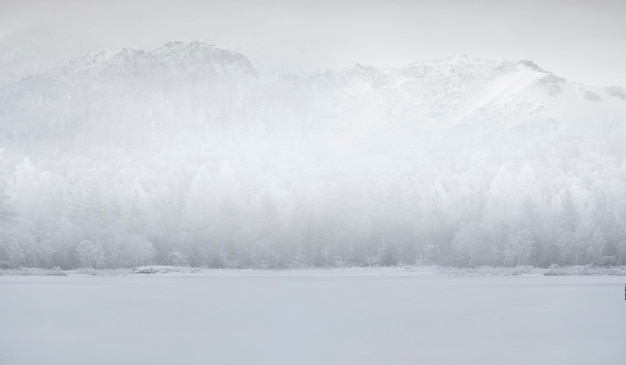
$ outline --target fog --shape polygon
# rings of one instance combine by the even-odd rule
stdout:
[[[33,0],[16,3],[2,2],[0,37],[0,262],[2,267],[123,268],[152,264],[223,268],[284,268],[415,265],[481,266],[622,265],[626,264],[626,146],[626,96],[623,60],[624,3],[607,1],[600,4],[516,2],[509,6],[493,2],[319,2],[257,2],[111,3]]]
[[[460,56],[418,62],[395,68],[378,68],[355,63],[348,67],[300,76],[291,74],[265,78],[244,55],[196,41],[173,41],[154,49],[88,53],[60,67],[7,84],[0,94],[3,159],[3,228],[0,254],[5,266],[118,268],[149,264],[184,265],[225,268],[289,268],[337,266],[406,265],[506,266],[527,265],[623,265],[626,261],[626,210],[625,179],[626,92],[620,87],[596,88],[568,81],[528,60],[483,59]]]
[[[94,363],[182,364],[204,362],[236,364],[573,364],[622,364],[624,359],[623,278],[626,271],[626,53],[626,1],[433,1],[288,1],[0,0],[0,363],[12,365]]]

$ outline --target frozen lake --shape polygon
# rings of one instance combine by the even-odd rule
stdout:
[[[328,274],[311,272],[259,273],[250,272],[183,276],[65,277],[0,277],[0,364],[14,365],[131,364],[137,365],[232,364],[385,364],[462,364],[582,364],[623,365],[626,360],[626,305],[624,299],[624,277],[448,277],[437,275]]]

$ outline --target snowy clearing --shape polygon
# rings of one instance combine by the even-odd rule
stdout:
[[[22,365],[87,364],[277,364],[605,364],[622,364],[626,355],[626,326],[623,276],[538,276],[452,277],[427,271],[371,270],[323,270],[276,272],[230,271],[182,275],[70,276],[0,276],[0,364]]]

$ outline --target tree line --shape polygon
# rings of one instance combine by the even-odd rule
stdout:
[[[512,266],[521,265],[625,265],[626,257],[626,163],[605,151],[590,152],[582,147],[565,155],[563,151],[586,144],[585,139],[546,143],[530,137],[516,147],[520,131],[500,135],[498,143],[461,142],[468,136],[465,130],[435,147],[427,144],[427,137],[413,137],[407,148],[399,136],[391,138],[396,150],[377,132],[347,146],[343,135],[311,134],[308,139],[285,133],[222,130],[200,137],[188,137],[186,147],[148,143],[142,148],[107,145],[86,149],[84,154],[38,154],[35,158],[3,159],[2,171],[0,259],[4,267],[116,268],[152,264],[244,268],[276,268],[398,265]]]

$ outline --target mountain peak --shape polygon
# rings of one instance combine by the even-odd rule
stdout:
[[[210,50],[215,49],[215,46],[211,44],[199,41],[189,40],[177,40],[168,42],[162,46],[157,49],[169,50],[190,49],[197,49]]]
[[[238,53],[217,48],[213,45],[197,41],[178,40],[169,42],[158,48],[151,51],[129,48],[124,48],[118,51],[98,51],[73,59],[60,69],[51,71],[52,74],[57,73],[57,77],[76,77],[81,78],[85,76],[96,77],[102,76],[111,77],[130,77],[140,75],[174,74],[180,76],[187,75],[194,79],[199,79],[232,76],[236,75],[250,77],[257,77],[257,72],[246,57]]]
[[[541,68],[534,62],[530,60],[526,59],[521,59],[516,62],[520,65],[525,66],[532,70],[537,71],[545,72],[546,71]]]
[[[253,68],[249,60],[243,55],[239,53],[221,49],[207,43],[196,41],[180,41],[175,41],[169,42],[151,52],[154,57],[168,68],[200,69],[211,70],[211,72],[237,74],[255,77],[258,75],[257,71]]]

